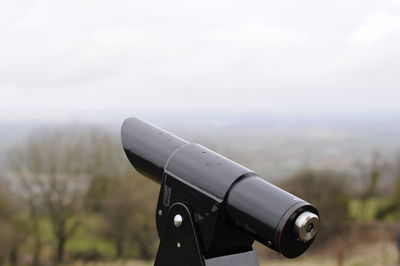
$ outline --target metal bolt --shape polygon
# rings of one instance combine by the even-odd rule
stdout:
[[[161,208],[159,211],[158,209],[158,215],[161,216],[163,212],[162,212]]]
[[[180,248],[181,247],[181,243],[179,242],[177,242],[177,247]]]
[[[183,222],[183,217],[181,215],[177,214],[174,218],[174,223],[175,227],[179,228],[181,226]]]

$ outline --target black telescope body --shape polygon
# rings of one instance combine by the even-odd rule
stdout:
[[[161,185],[156,217],[157,228],[161,241],[163,241],[163,229],[167,222],[167,213],[173,204],[180,203],[187,207],[193,219],[200,243],[200,248],[205,258],[213,258],[252,250],[252,243],[256,240],[289,258],[297,257],[305,251],[312,243],[318,230],[319,220],[319,214],[315,207],[301,199],[269,183],[247,168],[224,157],[200,145],[189,142],[144,121],[134,118],[128,118],[123,124],[121,134],[123,147],[130,162],[138,171]]]

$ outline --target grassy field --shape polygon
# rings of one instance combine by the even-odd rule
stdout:
[[[111,242],[98,235],[94,228],[97,228],[101,222],[100,218],[94,215],[89,215],[85,217],[85,224],[80,227],[76,234],[67,245],[67,251],[70,255],[76,252],[89,252],[93,250],[100,252],[102,258],[106,260],[105,262],[88,263],[78,262],[74,263],[73,266],[149,266],[154,264],[151,262],[147,262],[130,260],[124,261],[112,261],[114,254],[114,248]],[[357,246],[345,245],[352,247],[348,250],[344,250],[344,261],[343,266],[400,266],[397,262],[398,256],[396,248],[392,242],[372,242],[369,244],[357,244]],[[293,260],[281,259],[271,259],[261,262],[259,266],[338,266],[337,251],[333,247],[331,252],[325,251],[320,255],[305,254],[299,258]],[[50,231],[51,227],[48,223],[43,221],[42,223],[43,241],[48,244],[51,243],[54,245],[54,240]],[[135,250],[128,245],[126,255],[134,258]],[[384,227],[378,230],[391,231]],[[48,256],[52,256],[52,249],[48,252]]]
[[[356,248],[349,254],[344,253],[344,257],[343,266],[397,266],[397,252],[395,246],[391,243],[377,243],[369,245],[362,245]],[[335,257],[335,253],[333,250],[333,255],[319,256],[304,255],[303,257],[291,260],[283,259],[276,259],[274,260],[261,262],[259,266],[335,266],[340,265]],[[137,261],[120,261],[118,262],[88,263],[77,263],[73,266],[151,266],[153,263]]]

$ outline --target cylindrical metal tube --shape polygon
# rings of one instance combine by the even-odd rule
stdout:
[[[172,153],[184,145],[188,144],[188,142],[158,127],[136,118],[130,118],[125,120],[122,126],[121,135],[122,145],[129,160],[136,170],[147,176],[157,183],[161,182],[163,172],[166,164]]]
[[[256,240],[266,245],[288,257],[295,257],[304,252],[311,244],[311,238],[306,241],[299,241],[300,237],[299,233],[295,229],[295,219],[304,212],[314,213],[317,218],[318,212],[313,206],[301,199],[271,184],[257,176],[252,176],[238,181],[231,189],[227,198],[227,211],[232,220],[253,235]],[[317,228],[313,228],[313,232],[316,232]]]
[[[319,219],[318,212],[315,207],[301,199],[269,183],[250,170],[232,161],[197,144],[192,144],[157,127],[135,118],[130,118],[123,123],[121,135],[123,146],[129,160],[136,169],[160,184],[164,171],[172,174],[221,203],[224,201],[225,211],[233,222],[238,225],[260,242],[281,253],[287,257],[295,257],[303,253],[311,244],[318,230]]]

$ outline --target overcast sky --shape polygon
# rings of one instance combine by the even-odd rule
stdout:
[[[227,1],[204,0],[198,1],[105,0],[33,1],[0,1],[0,122],[33,119],[77,119],[88,114],[97,115],[114,113],[159,112],[173,111],[177,112],[254,113],[367,112],[400,110],[400,0],[381,0],[289,1]]]

